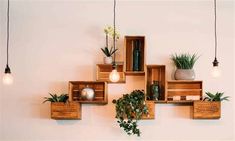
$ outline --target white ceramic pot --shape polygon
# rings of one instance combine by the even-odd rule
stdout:
[[[81,94],[82,99],[93,100],[95,96],[95,94],[94,89],[90,88],[87,86],[87,87],[82,89]]]
[[[111,55],[110,57],[104,57],[104,64],[112,64],[113,59],[112,59]]]
[[[175,75],[174,76],[176,80],[194,80],[195,78],[195,73],[193,69],[178,69],[175,71]]]

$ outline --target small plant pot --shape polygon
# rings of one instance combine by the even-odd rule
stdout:
[[[51,118],[54,119],[58,120],[71,119],[81,119],[81,104],[76,102],[70,102],[66,103],[62,102],[51,102]]]
[[[174,76],[176,80],[194,80],[195,78],[195,73],[193,69],[177,69],[175,72]]]
[[[112,59],[111,55],[110,57],[104,57],[104,64],[112,64],[113,59]]]
[[[221,102],[217,101],[194,101],[193,106],[193,118],[196,119],[219,119],[221,116]]]

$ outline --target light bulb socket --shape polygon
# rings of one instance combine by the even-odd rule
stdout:
[[[6,73],[10,74],[11,72],[10,68],[7,63],[5,70],[5,74],[8,74]]]
[[[217,67],[219,63],[217,60],[216,56],[213,62],[213,67]]]
[[[112,67],[112,69],[117,69],[117,63],[113,62]]]

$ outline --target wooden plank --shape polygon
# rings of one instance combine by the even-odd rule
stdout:
[[[146,68],[146,80],[147,84],[145,85],[146,87],[147,93],[150,93],[150,86],[153,82],[154,81],[159,81],[161,90],[160,99],[161,100],[166,101],[166,69],[165,65],[147,65]]]
[[[151,119],[155,119],[155,105],[154,101],[146,101],[146,106],[147,106],[149,111],[149,115],[144,115],[140,118],[144,120]]]
[[[69,84],[69,97],[70,101],[75,101],[83,103],[96,104],[106,104],[108,103],[107,94],[107,83],[103,81],[70,81]],[[88,87],[94,89],[95,93],[95,98],[92,100],[87,100],[82,98],[81,96],[81,92],[83,88]]]
[[[219,119],[221,116],[221,102],[217,102],[201,101],[195,101],[193,104],[193,118],[196,119]]]
[[[202,93],[202,91],[200,90],[196,90],[198,91],[194,90],[190,90],[186,91],[185,90],[181,91],[183,90],[169,91],[168,89],[168,97],[177,96],[194,96],[195,94],[195,96],[199,95],[199,97]]]
[[[131,76],[144,76],[145,74],[145,72],[143,71],[126,71],[125,74]]]
[[[66,120],[75,119],[81,119],[81,104],[76,102],[62,103],[64,102],[52,102],[51,105],[51,118],[54,119],[68,119]]]

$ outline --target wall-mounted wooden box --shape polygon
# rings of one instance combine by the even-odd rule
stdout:
[[[149,113],[148,115],[143,115],[141,119],[145,119],[143,120],[150,119],[155,119],[155,102],[153,101],[146,101],[146,106],[148,107]]]
[[[195,101],[193,104],[193,118],[196,119],[219,119],[221,116],[221,102],[216,102],[212,101],[214,102],[206,101]]]
[[[113,64],[97,64],[97,71],[96,78],[97,76],[96,80],[99,81],[105,81],[109,83],[113,83],[109,80],[109,75],[112,71],[113,70],[112,65]],[[117,62],[117,70],[120,76],[120,80],[117,82],[114,83],[125,83],[126,80],[124,70],[124,63],[122,62]]]
[[[146,90],[147,96],[150,95],[151,95],[151,84],[153,84],[153,81],[157,81],[159,82],[160,90],[160,98],[156,101],[154,102],[161,103],[166,102],[167,98],[166,100],[166,69],[165,65],[147,65],[146,68],[145,83],[146,81]]]
[[[145,74],[144,70],[145,60],[145,50],[146,52],[145,45],[145,37],[143,36],[125,36],[125,46],[124,51],[125,67],[125,74],[128,75],[143,75]],[[140,56],[141,60],[140,69],[139,71],[134,71],[133,68],[133,55],[134,45],[134,41],[136,41],[137,39],[140,43]]]
[[[101,82],[95,81],[70,81],[69,84],[69,95],[70,101],[76,101],[81,103],[92,104],[106,104],[108,103],[107,92],[107,82],[105,82],[99,81]],[[81,97],[81,91],[84,89],[82,88],[86,88],[87,87],[94,89],[95,93],[95,98],[92,100],[86,100]]]
[[[62,120],[66,120],[81,119],[81,104],[76,102],[62,103],[64,102],[51,102],[51,118],[54,119]]]
[[[202,96],[203,90],[202,91],[203,83],[202,81],[197,81],[179,80],[172,80],[167,82],[167,94],[166,92],[167,98],[167,102],[170,103],[191,103],[194,101],[202,100]]]

